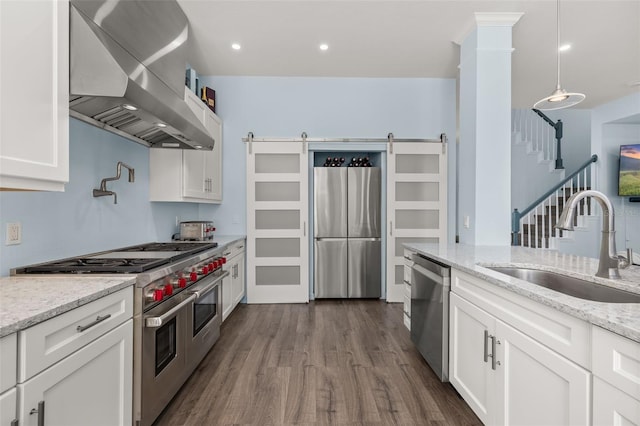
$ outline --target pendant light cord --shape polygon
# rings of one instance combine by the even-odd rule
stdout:
[[[560,0],[557,0],[557,41],[556,45],[557,43],[556,49],[557,47],[557,89],[560,89]]]

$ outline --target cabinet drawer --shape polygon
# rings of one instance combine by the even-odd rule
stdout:
[[[640,344],[624,337],[608,331],[596,326],[592,326],[592,359],[593,367],[592,371],[594,375],[599,377],[616,387],[637,399],[640,400]]]
[[[406,263],[405,262],[403,273],[403,279],[405,283],[411,284],[411,273],[412,271],[410,266],[406,265]],[[406,262],[407,262],[406,258],[405,261]]]
[[[243,239],[242,241],[236,242],[228,246],[224,249],[223,254],[227,259],[227,261],[244,252],[245,250],[245,242]]]
[[[541,304],[460,271],[452,269],[452,280],[451,285],[452,291],[502,320],[527,335],[587,369],[590,369],[590,324],[552,308]]]
[[[406,315],[408,314],[403,314],[404,323],[405,327],[409,330],[411,329],[411,321],[410,316]]]
[[[22,383],[36,374],[76,351],[102,335],[133,317],[133,288],[129,287],[72,310],[46,321],[24,330],[19,333],[19,342],[21,355],[18,382]]]
[[[0,393],[1,393],[16,385],[17,381],[17,333],[13,333],[0,339]]]
[[[640,400],[635,399],[605,382],[597,377],[593,377],[593,426],[612,426],[610,425],[640,426]]]
[[[403,308],[405,316],[406,314],[409,318],[411,315],[411,298],[406,296],[406,294],[405,293],[403,300],[404,304]]]

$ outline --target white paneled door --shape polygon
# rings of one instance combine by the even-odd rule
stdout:
[[[387,302],[403,302],[403,273],[404,269],[403,254],[403,243],[437,243],[447,241],[447,170],[446,145],[433,140],[433,142],[396,142],[389,146],[387,153],[387,281]]]
[[[309,301],[308,266],[308,153],[305,142],[261,142],[247,142],[247,277],[247,303],[305,303]]]

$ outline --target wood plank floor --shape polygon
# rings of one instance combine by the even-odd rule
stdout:
[[[370,300],[327,300],[295,305],[239,305],[222,326],[221,338],[156,422],[156,426],[175,425],[481,425],[480,421],[449,384],[442,384],[417,352],[402,321],[402,305]]]

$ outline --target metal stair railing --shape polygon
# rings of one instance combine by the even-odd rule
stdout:
[[[581,190],[586,189],[590,182],[590,173],[591,164],[597,162],[598,158],[594,153],[588,161],[583,164],[573,173],[557,184],[520,212],[516,207],[512,213],[512,245],[525,246],[525,239],[527,247],[540,248],[548,248],[550,238],[556,236],[556,231],[554,227],[561,213],[561,208],[568,197]]]

